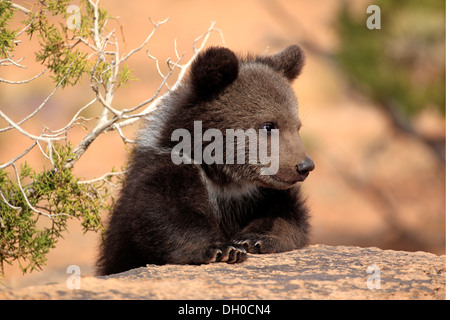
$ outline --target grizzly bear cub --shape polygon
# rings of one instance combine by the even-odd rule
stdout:
[[[138,136],[138,141],[130,160],[120,197],[113,211],[100,248],[97,270],[100,275],[117,273],[148,264],[204,264],[214,262],[238,263],[246,260],[246,253],[270,253],[287,251],[303,247],[308,243],[309,233],[308,211],[302,198],[299,185],[314,168],[314,163],[307,155],[299,135],[300,123],[297,101],[290,84],[300,73],[304,63],[304,52],[294,44],[273,55],[239,57],[227,48],[212,47],[199,54],[181,84],[163,98],[155,113],[148,117]]]

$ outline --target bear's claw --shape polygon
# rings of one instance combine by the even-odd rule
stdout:
[[[234,263],[238,263],[242,262],[246,260],[246,255],[247,251],[242,247],[233,246],[229,245],[231,246],[225,246],[222,248],[216,248],[212,259],[210,262],[221,262]]]
[[[238,239],[233,241],[232,243],[238,245],[242,246],[249,253],[255,253],[259,254],[264,253],[269,253],[274,252],[273,247],[273,239],[268,236],[260,236],[254,235],[256,236],[250,236],[250,239],[245,239],[244,237],[244,240]]]

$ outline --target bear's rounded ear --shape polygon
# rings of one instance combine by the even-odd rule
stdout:
[[[190,80],[196,93],[198,98],[208,99],[214,95],[219,93],[229,85],[235,81],[238,76],[239,70],[239,61],[236,55],[229,49],[222,47],[211,47],[202,52],[201,52],[193,62],[190,71]]]
[[[292,81],[297,78],[303,68],[305,57],[303,50],[299,46],[295,45],[292,45],[288,47],[273,55],[269,56],[261,56],[256,59],[256,61],[262,62],[268,65],[275,70],[281,73],[290,81]]]

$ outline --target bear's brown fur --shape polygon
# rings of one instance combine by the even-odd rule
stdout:
[[[199,54],[181,85],[165,97],[156,113],[149,118],[139,134],[138,144],[133,152],[120,197],[111,216],[101,247],[97,265],[99,275],[117,273],[148,264],[199,264],[221,261],[232,263],[244,261],[247,253],[268,253],[292,250],[306,245],[309,237],[308,213],[301,195],[299,182],[304,180],[315,165],[306,154],[298,133],[301,125],[298,115],[297,100],[289,84],[300,74],[304,61],[303,51],[295,44],[273,55],[239,57],[227,48],[212,47]],[[194,121],[201,121],[203,131],[214,128],[225,134],[227,129],[250,129],[270,131],[277,128],[279,133],[279,167],[276,174],[261,175],[261,163],[186,163],[176,164],[172,161],[171,152],[177,142],[172,140],[173,131],[182,127],[193,134]]]

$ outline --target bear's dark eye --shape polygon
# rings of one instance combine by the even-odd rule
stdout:
[[[275,125],[271,122],[267,122],[263,124],[263,130],[264,128],[267,132],[271,132],[271,130],[275,128]]]

